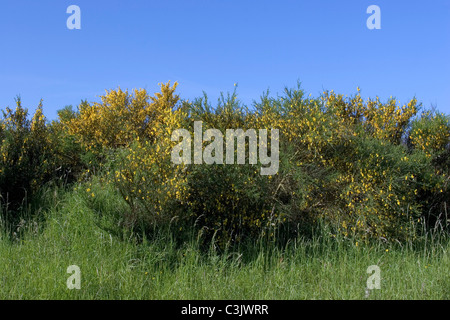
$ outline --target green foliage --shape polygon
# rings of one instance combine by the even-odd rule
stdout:
[[[0,138],[1,142],[0,151],[1,155],[0,162],[0,192],[5,212],[12,216],[12,221],[20,218],[20,208],[25,208],[27,203],[33,202],[33,197],[38,194],[43,186],[48,183],[62,185],[74,180],[80,168],[79,149],[67,136],[61,124],[56,122],[49,124],[43,114],[42,100],[30,121],[28,117],[28,110],[22,106],[20,98],[17,98],[17,106],[15,110],[8,108],[3,112],[3,118],[1,122]]]
[[[430,157],[448,149],[450,141],[450,117],[441,113],[428,111],[424,111],[420,117],[412,122],[409,138],[411,144],[413,148],[425,152]]]
[[[185,208],[197,225],[201,227],[204,238],[210,240],[213,236],[222,248],[227,245],[238,243],[245,238],[257,239],[272,229],[278,219],[273,214],[271,205],[272,199],[268,197],[270,185],[268,182],[269,178],[260,175],[259,168],[248,165],[244,166],[238,165],[218,165],[214,164],[193,166],[187,177],[189,194]],[[272,233],[267,234],[273,237]]]
[[[244,239],[254,239],[266,235],[270,237],[274,236],[273,231],[278,220],[271,210],[273,200],[270,196],[272,185],[269,178],[260,174],[261,164],[249,164],[249,155],[247,150],[244,165],[232,164],[196,164],[188,166],[186,171],[187,191],[187,198],[184,204],[184,211],[189,213],[189,218],[200,228],[203,238],[210,241],[213,237],[221,248],[239,243]],[[222,93],[215,108],[211,106],[206,94],[187,106],[190,117],[187,127],[193,138],[193,121],[202,121],[203,134],[207,129],[219,129],[225,138],[226,129],[252,129],[250,119],[252,115],[239,101],[235,89],[233,93],[226,96]],[[246,150],[249,148],[249,143],[246,139]],[[208,143],[203,143],[203,150]],[[226,152],[224,143],[223,156]]]
[[[325,226],[329,236],[354,238],[361,242],[377,239],[403,242],[421,236],[417,224],[424,221],[428,228],[448,226],[450,130],[449,117],[438,112],[425,112],[416,117],[420,105],[415,98],[401,107],[394,98],[382,103],[379,98],[363,100],[359,91],[350,97],[326,91],[317,98],[306,96],[300,85],[293,89],[286,88],[283,94],[273,97],[267,92],[249,109],[237,99],[236,87],[233,93],[221,96],[213,108],[206,94],[192,102],[181,101],[175,91],[177,84],[161,84],[161,91],[150,97],[145,90],[124,91],[120,89],[108,91],[100,103],[82,102],[75,112],[68,106],[58,112],[59,119],[50,124],[46,122],[40,105],[32,119],[27,120],[28,112],[19,103],[16,111],[6,109],[0,130],[1,139],[0,186],[3,199],[19,206],[26,193],[32,196],[45,182],[98,179],[105,189],[114,188],[127,207],[122,216],[114,211],[114,219],[121,225],[137,232],[147,232],[176,223],[180,236],[190,227],[208,241],[213,239],[221,248],[240,243],[244,240],[264,237],[271,240],[287,239],[300,235],[312,235],[315,229]],[[171,136],[175,129],[186,129],[193,138],[195,121],[202,121],[203,134],[207,129],[219,129],[224,136],[227,129],[278,129],[280,133],[280,161],[278,173],[272,176],[260,175],[261,163],[249,164],[249,152],[245,157],[245,164],[172,164],[171,153],[177,142]],[[83,192],[91,201],[97,201],[98,192],[87,186]],[[209,143],[203,142],[203,151]],[[244,146],[249,150],[247,139]]]

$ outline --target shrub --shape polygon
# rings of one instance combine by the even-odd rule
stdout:
[[[409,137],[410,143],[413,148],[423,151],[429,157],[445,151],[448,147],[450,142],[450,117],[443,114],[429,111],[425,111],[421,116],[421,117],[412,122]]]
[[[64,179],[65,173],[65,163],[62,157],[62,151],[60,147],[60,140],[52,135],[54,128],[46,122],[42,108],[42,100],[37,108],[31,120],[28,119],[28,110],[22,107],[20,98],[16,99],[17,105],[15,110],[8,108],[3,112],[3,116],[0,133],[1,145],[0,150],[1,154],[0,163],[0,192],[4,204],[14,211],[20,208],[24,204],[23,200],[31,200],[43,185],[51,181],[56,181]]]
[[[414,98],[406,105],[400,108],[393,98],[383,105],[378,99],[365,102],[361,99],[359,88],[356,97],[346,98],[333,92],[325,92],[319,99],[306,98],[299,85],[297,89],[286,89],[283,96],[276,99],[263,96],[261,102],[256,104],[255,123],[280,128],[281,133],[284,158],[280,167],[280,173],[275,179],[275,184],[283,191],[277,195],[284,200],[278,199],[276,209],[284,214],[295,231],[300,226],[303,232],[310,230],[322,220],[334,228],[335,233],[363,238],[405,239],[412,235],[412,222],[422,214],[423,205],[415,200],[425,185],[436,185],[424,173],[429,173],[430,163],[419,153],[410,156],[405,145],[401,144],[402,138],[406,133],[411,120],[417,111],[417,102]]]
[[[175,83],[171,88],[170,83],[161,84],[161,93],[156,93],[154,97],[150,97],[145,89],[135,90],[131,94],[120,89],[107,91],[105,95],[101,97],[101,103],[89,103],[85,101],[80,104],[76,113],[61,117],[60,121],[67,127],[69,134],[73,135],[86,150],[92,152],[101,158],[102,152],[108,149],[115,149],[121,147],[126,147],[136,139],[147,140],[153,143],[163,131],[163,127],[167,119],[166,114],[177,104],[179,97],[173,93],[178,85]]]
[[[326,91],[317,98],[306,96],[300,85],[293,89],[286,88],[283,94],[271,98],[268,91],[250,109],[242,105],[235,92],[221,96],[213,108],[206,95],[191,102],[183,101],[175,93],[177,83],[171,84],[161,84],[161,90],[152,97],[143,89],[130,92],[119,89],[107,91],[99,103],[82,102],[75,112],[68,106],[58,112],[59,119],[50,124],[45,121],[41,103],[30,121],[18,98],[17,110],[7,108],[1,126],[0,190],[3,197],[18,207],[25,196],[35,194],[41,185],[49,181],[65,181],[95,178],[96,188],[103,185],[108,195],[118,191],[129,210],[114,210],[114,219],[133,230],[146,232],[178,222],[177,229],[181,238],[187,227],[191,233],[200,231],[205,241],[213,240],[221,247],[262,236],[272,240],[312,234],[314,228],[325,226],[331,236],[355,237],[361,240],[379,239],[404,241],[418,236],[416,224],[425,219],[428,225],[447,225],[447,204],[449,196],[450,130],[449,117],[436,112],[425,112],[416,117],[420,105],[415,98],[401,107],[393,97],[384,103],[377,98],[363,101],[359,89],[354,96],[349,97]],[[173,147],[180,142],[171,140],[175,129],[186,129],[193,137],[195,121],[202,121],[202,130],[217,129],[225,135],[226,129],[279,129],[280,164],[276,175],[261,176],[261,162],[249,164],[249,152],[245,156],[245,164],[173,164],[171,158]],[[87,197],[95,202],[95,194],[87,184],[85,190]],[[208,146],[207,142],[202,145],[202,151]],[[250,143],[245,140],[246,151]]]
[[[112,110],[106,105],[106,110],[99,109],[97,116],[100,127],[107,127],[108,123],[103,117],[109,117],[114,113],[124,114],[118,128],[108,128],[110,132],[115,132],[112,136],[122,143],[110,143],[105,140],[98,140],[94,137],[89,137],[88,142],[83,142],[85,146],[100,146],[106,159],[105,174],[105,183],[112,184],[117,188],[120,194],[129,206],[130,212],[123,223],[134,230],[148,231],[155,227],[161,227],[169,223],[180,214],[175,208],[185,199],[185,174],[182,166],[173,166],[171,162],[171,149],[176,144],[170,140],[172,131],[181,127],[186,115],[183,108],[177,104],[179,98],[174,93],[176,84],[172,87],[167,84],[161,86],[161,92],[150,98],[142,91],[134,93],[140,95],[139,104],[129,108],[125,104],[129,101],[138,101],[134,98],[125,99],[115,102],[115,106]],[[132,114],[132,109],[143,107],[139,118]],[[123,133],[119,128],[129,128],[130,132]],[[87,135],[81,134],[83,139],[87,139]],[[104,152],[109,149],[113,151],[107,154]],[[104,98],[104,101],[112,100]],[[81,118],[77,120],[82,122]]]

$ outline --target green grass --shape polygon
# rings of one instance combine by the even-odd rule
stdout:
[[[136,241],[134,237],[119,235],[113,221],[99,214],[100,207],[96,208],[79,192],[52,195],[54,202],[46,214],[45,220],[38,223],[39,229],[31,222],[24,224],[20,237],[15,237],[6,232],[0,233],[0,299],[258,299],[450,299],[450,262],[448,237],[428,237],[417,244],[391,244],[375,243],[356,246],[353,241],[318,236],[311,240],[299,240],[290,242],[282,248],[257,242],[238,250],[218,254],[213,247],[207,252],[200,250],[194,239],[178,246],[167,232],[151,240]],[[372,290],[366,297],[367,267],[377,264],[381,270],[381,290]],[[68,290],[66,283],[69,275],[66,268],[71,265],[78,265],[81,270],[81,290]],[[120,202],[112,198],[103,202],[104,210],[120,212],[123,208]]]

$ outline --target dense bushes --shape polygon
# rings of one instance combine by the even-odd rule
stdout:
[[[449,175],[450,152],[449,148],[450,126],[449,116],[435,112],[420,112],[416,98],[401,107],[394,98],[384,103],[377,98],[363,101],[359,90],[352,98],[327,91],[317,98],[306,96],[300,87],[285,90],[283,96],[271,97],[266,93],[250,108],[243,107],[235,93],[221,97],[214,108],[206,95],[191,102],[182,100],[175,94],[176,84],[161,84],[161,92],[152,97],[144,90],[134,90],[131,94],[120,89],[108,91],[99,103],[82,102],[76,112],[68,108],[61,110],[57,121],[46,123],[40,107],[31,121],[26,120],[26,110],[19,108],[14,112],[7,109],[2,125],[2,197],[21,188],[31,193],[45,181],[56,179],[64,172],[84,172],[83,178],[87,180],[85,191],[89,198],[96,197],[89,184],[89,177],[94,173],[104,187],[114,186],[128,208],[120,219],[122,225],[136,230],[145,231],[175,223],[179,232],[194,228],[207,239],[215,238],[218,244],[239,243],[242,239],[263,236],[273,239],[307,234],[318,225],[327,225],[331,236],[356,237],[361,240],[377,238],[402,241],[418,236],[417,222],[425,220],[429,226],[447,226],[447,207],[450,196]],[[224,133],[228,129],[279,129],[279,169],[277,175],[267,176],[260,175],[261,161],[249,165],[250,153],[246,152],[246,164],[173,164],[170,153],[178,142],[172,140],[172,131],[183,128],[193,135],[195,121],[202,121],[203,134],[207,129],[217,129]],[[202,142],[203,151],[209,142]]]
[[[28,110],[22,107],[20,98],[17,98],[17,106],[15,110],[8,108],[3,112],[3,118],[0,125],[1,154],[0,163],[0,191],[4,212],[14,213],[12,218],[17,218],[14,212],[23,207],[26,201],[30,201],[43,185],[50,182],[54,183],[67,182],[76,176],[75,170],[79,170],[81,165],[78,159],[78,154],[75,146],[67,140],[67,136],[58,123],[49,124],[43,115],[42,100],[30,121],[28,117]]]
[[[245,237],[253,239],[263,236],[274,237],[274,230],[279,218],[272,210],[274,203],[273,192],[274,185],[271,181],[272,177],[261,175],[261,163],[249,164],[249,151],[245,154],[245,165],[237,164],[237,146],[232,153],[235,159],[234,164],[209,164],[191,165],[186,169],[187,197],[183,210],[189,213],[189,217],[201,228],[202,235],[207,239],[214,237],[221,246],[238,243]],[[201,121],[204,134],[209,129],[217,129],[222,133],[225,139],[226,129],[259,129],[252,126],[252,114],[237,99],[236,90],[233,94],[221,95],[215,108],[211,106],[206,95],[197,99],[188,106],[190,121],[187,128],[193,134],[193,121]],[[226,157],[226,143],[223,142],[223,156]],[[245,139],[245,146],[248,151],[249,149],[249,141]],[[204,142],[203,149],[209,144]]]

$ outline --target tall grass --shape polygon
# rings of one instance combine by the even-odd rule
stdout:
[[[181,244],[177,236],[177,227],[153,234],[151,238],[143,236],[139,238],[122,229],[110,215],[102,214],[103,210],[120,212],[126,208],[112,190],[95,196],[103,198],[97,203],[87,199],[84,193],[76,190],[68,192],[55,189],[46,195],[52,200],[48,210],[41,213],[41,217],[22,223],[19,235],[4,231],[0,232],[0,299],[450,299],[450,262],[448,237],[441,234],[428,232],[418,241],[401,244],[376,242],[365,244],[358,243],[348,238],[332,238],[325,231],[315,233],[311,239],[301,238],[279,245],[261,239],[232,249],[218,250],[212,243],[205,252],[194,233]],[[381,270],[381,289],[366,291],[367,269],[369,265],[378,265]],[[78,265],[81,271],[81,289],[69,290],[66,285],[69,275],[66,268],[71,265]]]

